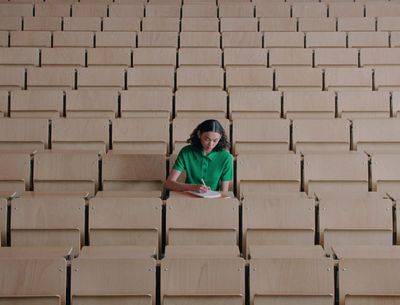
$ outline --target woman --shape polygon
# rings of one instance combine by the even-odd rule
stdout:
[[[193,131],[188,140],[190,144],[181,149],[176,160],[172,170],[165,184],[166,188],[172,191],[193,191],[203,193],[210,190],[217,191],[228,191],[229,185],[233,178],[232,161],[232,156],[228,151],[230,146],[224,129],[217,120],[206,120],[197,126]],[[185,183],[176,182],[183,170],[186,170],[186,179]]]

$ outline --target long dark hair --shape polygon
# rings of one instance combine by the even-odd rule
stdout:
[[[213,150],[216,151],[220,151],[225,149],[229,150],[230,144],[228,140],[224,129],[218,121],[213,119],[209,119],[204,121],[197,126],[192,132],[187,142],[192,144],[195,147],[201,150],[203,149],[199,136],[200,135],[205,132],[213,132],[220,133],[221,137],[218,143]]]

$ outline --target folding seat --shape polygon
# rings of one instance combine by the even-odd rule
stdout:
[[[0,150],[25,151],[33,152],[34,151],[42,151],[48,147],[48,119],[20,118],[4,118],[0,120]]]
[[[345,32],[307,32],[306,35],[306,47],[309,48],[321,48],[325,47],[330,48],[346,48],[346,40],[347,40]]]
[[[377,20],[377,31],[399,31],[400,29],[400,19],[397,17],[378,17]]]
[[[29,3],[24,4],[18,3],[1,3],[0,6],[0,17],[19,17],[24,16],[22,17],[29,16],[33,16],[33,4],[27,4]]]
[[[114,2],[117,4],[143,4],[143,5],[148,2],[145,0],[115,0]]]
[[[10,31],[10,47],[51,47],[51,31]]]
[[[306,258],[288,257],[283,258],[279,255],[269,258],[254,258],[250,260],[250,285],[251,289],[250,298],[250,304],[253,305],[261,303],[302,304],[316,304],[325,305],[334,303],[335,282],[334,271],[334,263],[331,258],[323,257],[311,257]]]
[[[166,243],[169,245],[237,245],[239,238],[239,228],[238,224],[239,206],[239,201],[235,198],[230,198],[209,200],[202,198],[195,199],[191,198],[169,198],[167,201],[166,214],[167,212],[166,235]]]
[[[0,161],[0,190],[4,192],[19,193],[23,193],[27,190],[29,190],[31,181],[30,175],[31,169],[31,156],[27,153],[17,153],[14,151],[10,152],[1,152],[0,155],[1,156]]]
[[[216,18],[218,14],[218,8],[215,4],[215,2],[213,3],[197,3],[189,4],[185,3],[182,7],[182,19],[185,18],[191,17],[202,18]]]
[[[22,67],[0,67],[0,89],[5,90],[6,90],[13,89],[11,90],[19,89],[23,89],[25,86],[25,69]]]
[[[344,66],[348,67],[358,67],[358,58],[359,54],[357,49],[331,48],[333,49],[327,48],[320,49],[315,49],[315,57],[314,59],[315,63],[315,67],[340,67]]]
[[[375,31],[375,18],[371,17],[339,17],[336,19],[338,19],[337,23],[338,31],[343,32],[341,31],[348,32],[371,32]]]
[[[180,48],[179,51],[178,58],[179,62],[179,66],[217,66],[222,67],[222,50],[218,48]],[[231,49],[226,49],[225,52],[226,52]],[[226,58],[225,61],[226,63]]]
[[[368,90],[372,90],[372,70],[368,68],[362,68],[340,67],[330,67],[325,70],[325,90],[332,91],[345,91]]]
[[[164,258],[161,262],[161,300],[162,304],[177,304],[182,302],[185,304],[226,304],[238,305],[244,303],[245,289],[245,262],[243,258],[235,257],[211,258],[213,257],[201,257],[199,258]]]
[[[400,122],[394,118],[390,119],[380,118],[367,118],[353,119],[353,135],[352,148],[353,150],[370,152],[377,151],[396,152],[400,151],[400,140],[399,136],[400,126]]]
[[[83,48],[85,47],[89,48],[94,47],[94,33],[92,32],[73,32],[55,31],[57,32],[53,32],[53,47],[79,47]]]
[[[102,302],[109,304],[117,304],[123,302],[126,304],[144,304],[155,305],[156,293],[156,261],[152,258],[127,257],[125,254],[118,258],[109,257],[97,258],[83,257],[73,260],[71,267],[71,304],[93,303],[98,304]]]
[[[292,16],[295,17],[316,17],[318,18],[323,17],[327,17],[327,5],[323,3],[296,3],[296,2],[292,4]]]
[[[156,258],[157,254],[154,247],[150,246],[133,246],[125,245],[119,246],[86,246],[82,247],[81,252],[79,258],[89,258],[93,259],[104,258],[113,258],[117,259],[130,258]]]
[[[282,245],[313,245],[315,232],[315,203],[314,199],[304,198],[243,198],[243,246],[246,258],[249,254],[249,249],[251,246]]]
[[[207,119],[215,119],[212,117],[206,116],[204,117],[179,117],[174,119],[172,123],[172,137],[173,135],[172,142],[173,140],[172,147],[172,151],[177,155],[184,146],[188,145],[187,140],[194,129],[202,122]],[[230,130],[230,123],[228,119],[224,119],[216,117],[215,118],[219,121],[223,127],[225,131]],[[229,135],[228,136],[229,139]]]
[[[39,3],[35,4],[35,17],[69,17],[70,15],[71,8],[70,4],[66,3]]]
[[[172,112],[172,104],[173,96],[170,88],[164,87],[156,88],[158,87],[151,87],[147,88],[131,88],[128,90],[121,92],[121,118],[138,117],[156,117],[171,118]]]
[[[300,32],[306,32],[310,31],[321,32],[332,32],[336,31],[336,18],[328,17],[323,17],[319,18],[315,17],[301,17],[303,18],[299,18],[299,20],[298,27]]]
[[[241,154],[237,156],[237,189],[240,196],[249,192],[266,192],[270,191],[279,192],[298,192],[300,189],[300,166],[300,155],[287,153],[270,153],[266,154]]]
[[[217,246],[213,245],[209,246],[205,245],[194,246],[180,245],[166,245],[164,258],[217,258],[221,258],[240,257],[240,252],[238,246],[233,246],[227,245]]]
[[[261,1],[263,2],[256,3],[256,17],[260,18],[287,18],[291,17],[291,9],[290,4],[286,3],[279,2]]]
[[[30,118],[56,118],[62,116],[63,112],[63,92],[60,90],[19,90],[17,91],[12,91],[10,99],[10,117],[17,118],[21,118],[25,117]]]
[[[320,245],[271,245],[261,246],[255,245],[250,247],[248,258],[252,259],[269,258],[317,258],[326,257],[325,253]]]
[[[354,3],[338,2],[336,3],[329,3],[329,17],[364,17],[364,5],[358,2]]]
[[[18,31],[22,30],[22,17],[2,17],[0,20],[0,30],[3,31]]]
[[[312,67],[313,63],[313,54],[312,50],[308,49],[288,48],[273,48],[269,50],[269,67],[290,66],[307,66]]]
[[[33,48],[24,48],[15,47],[11,48],[0,48],[0,66],[39,66],[39,49]]]
[[[338,96],[337,103],[338,113],[339,117],[352,119],[357,118],[390,118],[390,97],[389,92],[380,92],[376,91],[366,92],[359,91],[357,92],[338,92]]]
[[[304,33],[298,32],[264,32],[264,47],[267,48],[304,48],[304,42],[305,38]]]
[[[233,127],[232,136],[233,152],[235,155],[244,154],[259,154],[278,151],[285,152],[289,152],[290,132],[290,120],[281,119],[249,118],[242,119],[234,119],[232,126]]]
[[[230,66],[226,68],[226,87],[228,91],[238,90],[244,87],[261,88],[267,88],[271,90],[273,89],[273,70],[265,67],[260,66],[248,67],[234,67]]]
[[[5,199],[0,199],[0,250],[1,248],[1,247],[6,245],[6,241],[7,223],[7,199],[3,198]]]
[[[89,4],[81,3],[76,3],[72,5],[72,16],[75,17],[106,17],[107,15],[107,11],[108,7],[107,4],[103,4],[93,3]]]
[[[335,92],[313,91],[297,91],[289,91],[284,93],[283,104],[284,117],[289,119],[306,118],[310,119],[313,118],[335,118]]]
[[[400,47],[400,34],[397,32],[392,32],[390,38],[390,45],[392,48],[396,48]]]
[[[221,32],[257,32],[258,30],[258,20],[257,18],[247,17],[225,17],[220,19],[221,20],[220,24]]]
[[[329,118],[327,119],[297,119],[293,120],[293,150],[297,152],[309,152],[316,151],[320,152],[325,151],[348,151],[350,148],[350,122],[346,120]]]
[[[157,254],[161,248],[162,214],[162,202],[160,198],[94,198],[89,200],[89,238],[91,246],[120,246],[124,245],[149,246],[154,247]]]
[[[73,89],[75,86],[75,72],[74,68],[70,67],[44,67],[38,68],[32,67],[28,67],[27,72],[27,89]]]
[[[183,30],[180,34],[180,48],[190,47],[197,48],[220,48],[221,44],[220,40],[222,35],[217,31],[209,32],[183,32]]]
[[[382,3],[378,2],[370,2],[365,4],[366,17],[396,17],[400,16],[400,7],[399,3],[385,2]]]
[[[181,31],[184,32],[207,32],[205,31],[214,32],[219,32],[219,20],[218,18],[208,17],[183,17],[181,20]]]
[[[78,89],[84,88],[95,89],[93,88],[102,89],[121,89],[125,88],[125,69],[118,67],[114,67],[99,67],[79,68],[77,75],[77,83]]]
[[[62,29],[62,18],[60,17],[24,17],[24,30],[27,31],[61,31]]]
[[[103,154],[109,149],[109,120],[101,118],[74,118],[70,119],[61,118],[52,120],[52,150],[63,151],[71,150],[76,151],[91,151]]]
[[[13,199],[11,205],[13,211],[12,216],[12,223],[10,232],[12,245],[17,247],[22,246],[68,246],[73,248],[72,255],[76,257],[79,253],[81,245],[84,244],[85,228],[85,199],[76,197],[24,197]]]
[[[130,154],[119,154],[110,152],[103,157],[103,190],[107,192],[110,191],[128,191],[139,192],[142,197],[147,197],[142,193],[148,193],[152,194],[152,197],[161,197],[163,189],[163,185],[166,175],[166,160],[164,154],[150,154],[146,155]]]
[[[389,36],[387,32],[349,32],[348,35],[348,47],[351,48],[372,48],[381,47],[385,48],[389,47]]]
[[[2,288],[1,302],[5,304],[28,304],[32,305],[51,304],[55,304],[66,305],[66,289],[67,263],[65,258],[57,257],[12,257],[4,257],[0,259],[0,280],[5,283]],[[20,274],[24,274],[23,278]]]
[[[174,88],[175,78],[174,74],[175,70],[173,66],[139,66],[128,69],[127,78],[127,85],[128,89],[135,87],[166,87],[171,88],[171,92]]]
[[[258,32],[223,32],[222,35],[222,47],[225,48],[233,47],[238,48],[238,47],[251,48],[261,48],[262,46],[262,33]]]
[[[41,51],[41,67],[50,66],[65,66],[80,67],[85,66],[85,49],[81,48],[42,48]]]
[[[146,5],[145,10],[146,17],[176,17],[180,18],[181,13],[180,12],[181,8],[180,3],[178,4],[164,4],[160,3],[154,4],[150,3]]]
[[[322,90],[322,85],[323,81],[322,76],[322,71],[320,68],[302,67],[280,67],[275,69],[275,89],[285,91],[296,91],[303,90],[301,91],[312,90]]]
[[[131,67],[131,62],[132,50],[128,48],[91,48],[87,50],[87,67],[94,66],[114,66]]]
[[[179,32],[180,30],[180,22],[179,18],[171,17],[146,17],[142,19],[142,29],[143,31],[156,32]]]
[[[100,31],[101,29],[101,17],[65,17],[63,18],[64,22],[64,31]]]
[[[88,193],[93,196],[98,188],[98,178],[99,162],[97,153],[85,152],[55,152],[47,151],[35,154],[34,161],[34,170],[33,175],[35,192],[43,192],[66,193],[70,192],[83,193]]]
[[[214,88],[223,88],[224,84],[224,72],[222,68],[218,67],[210,66],[194,66],[192,67],[188,66],[184,66],[177,69],[177,88],[187,87]]]
[[[400,68],[395,66],[395,67],[389,66],[391,67],[377,67],[373,70],[375,71],[374,78],[374,90],[381,90],[392,91],[399,90],[400,86]]]
[[[171,66],[175,67],[177,59],[176,49],[172,48],[153,48],[138,48],[134,50],[133,55],[133,67],[140,66]]]
[[[361,66],[370,66],[374,67],[381,66],[400,66],[399,54],[400,56],[400,50],[395,48],[369,48],[365,49],[360,49],[360,62]]]
[[[198,117],[208,117],[206,116],[214,117],[225,118],[227,109],[227,93],[219,89],[201,89],[199,90],[195,88],[181,88],[175,92],[175,117],[183,118]]]
[[[235,3],[229,2],[231,3],[219,3],[219,9],[218,13],[220,18],[229,17],[254,17],[254,4],[250,3]]]
[[[5,31],[0,31],[0,47],[9,47],[9,33]]]
[[[165,47],[178,48],[178,33],[176,32],[139,32],[137,37],[138,43],[138,47]]]
[[[308,153],[304,155],[304,189],[308,194],[309,196],[319,192],[351,193],[358,192],[368,192],[368,158],[366,154],[354,152],[325,152],[323,153]]]
[[[104,47],[121,48],[125,47],[126,48],[135,48],[136,46],[136,33],[134,32],[113,32],[109,31],[111,32],[96,32],[95,37],[96,43],[96,47]]]
[[[265,49],[257,48],[228,48],[224,50],[224,63],[225,67],[230,66],[262,66],[266,67],[268,64],[268,54]]]
[[[267,18],[259,18],[259,28],[260,32],[296,32],[297,30],[297,20],[294,18],[277,18],[269,17]]]
[[[393,218],[392,211],[392,204],[391,200],[385,199],[348,198],[344,197],[337,198],[332,197],[325,199],[320,199],[319,205],[320,221],[320,241],[327,253],[332,253],[331,247],[337,245],[392,245],[393,236],[392,227],[392,222]]]
[[[140,117],[136,118],[126,118],[116,119],[112,121],[113,136],[112,145],[114,151],[128,151],[132,153],[151,153],[164,154],[168,153],[169,141],[169,118],[163,117],[156,117],[152,118],[144,117]]]
[[[392,107],[393,117],[400,117],[400,96],[398,92],[397,91],[393,91],[395,92],[392,92]]]
[[[141,19],[138,17],[104,17],[103,20],[103,31],[106,32],[125,32],[123,31],[130,32],[136,32],[140,31],[141,23]]]
[[[136,17],[143,18],[144,16],[144,6],[141,4],[136,3],[126,4],[118,4],[114,3],[109,5],[109,17]]]
[[[281,111],[281,93],[267,89],[258,89],[250,88],[248,89],[234,90],[229,93],[229,116],[232,120],[240,118],[279,118]]]
[[[115,118],[118,112],[118,91],[114,90],[102,90],[100,91],[95,89],[91,90],[90,89],[86,90],[66,91],[66,117],[71,118],[108,118],[110,119]]]
[[[389,193],[393,193],[397,194],[400,180],[399,175],[399,157],[398,152],[383,151],[382,153],[373,153],[371,156],[371,175],[372,191],[375,191],[381,194]]]
[[[0,90],[0,118],[2,118],[6,116],[8,116],[9,108],[8,104],[9,98],[9,96],[8,91],[4,90]],[[12,91],[15,92],[17,91]]]

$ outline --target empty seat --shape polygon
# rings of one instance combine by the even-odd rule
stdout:
[[[103,18],[103,31],[108,32],[110,31],[115,32],[120,32],[124,31],[131,32],[138,32],[140,31],[141,23],[141,19],[138,17],[105,17],[107,18]]]
[[[7,225],[7,199],[0,199],[0,248],[6,245],[6,241]]]
[[[396,117],[400,117],[400,97],[399,93],[395,91],[396,92],[392,92],[392,106],[393,116]]]
[[[337,2],[333,2],[329,3],[329,16],[332,17],[363,17],[364,15],[364,5],[361,3],[353,3]]]
[[[27,89],[73,89],[75,86],[75,72],[74,68],[68,67],[52,67],[30,68],[30,66],[27,70]]]
[[[16,90],[11,92],[10,105],[10,117],[47,118],[56,118],[61,116],[63,112],[63,92],[60,90]]]
[[[177,88],[188,87],[197,87],[220,88],[222,89],[224,85],[224,72],[222,68],[210,66],[211,67],[202,66],[198,66],[192,67],[185,66],[177,68]]]
[[[280,67],[275,69],[275,90],[289,91],[310,90],[322,90],[322,71],[320,68],[302,67]]]
[[[6,31],[0,31],[0,46],[3,47],[9,47],[9,33]]]
[[[206,116],[225,118],[227,109],[227,93],[219,89],[203,89],[203,88],[199,90],[195,88],[183,88],[175,91],[175,116],[180,118],[183,117],[208,117]]]
[[[302,118],[335,118],[335,92],[313,91],[304,92],[300,91],[289,91],[284,93],[283,104],[284,117],[291,119]]]
[[[400,7],[399,3],[393,2],[395,3],[389,2],[385,3],[385,2],[378,3],[370,2],[365,4],[365,9],[367,18],[368,17],[398,17],[400,14]]]
[[[286,18],[291,17],[291,9],[290,4],[286,3],[278,2],[278,1],[274,3],[274,2],[261,1],[256,3],[256,17],[278,18]]]
[[[178,33],[176,32],[139,32],[138,35],[138,47],[166,47],[177,48],[178,46]]]
[[[343,91],[348,90],[352,91],[361,90],[372,90],[372,73],[371,69],[365,68],[334,67],[326,68],[325,75],[325,90],[332,91],[330,90],[339,91]]]
[[[325,47],[334,48],[346,48],[346,40],[347,42],[346,33],[344,32],[307,32],[306,35],[306,47],[309,48],[321,48]]]
[[[10,31],[10,47],[51,47],[51,31]]]
[[[175,84],[175,78],[174,74],[175,70],[173,66],[136,66],[136,67],[128,69],[127,78],[127,85],[128,89],[134,87],[167,87],[173,89]]]
[[[181,31],[184,32],[219,32],[219,19],[215,17],[209,17],[205,18],[199,17],[194,18],[190,17],[183,17],[181,20]]]
[[[56,192],[60,193],[77,192],[94,195],[98,187],[98,157],[97,153],[81,152],[51,152],[49,151],[36,154],[34,158],[34,171],[33,175],[34,183],[34,190],[37,192]]]
[[[254,5],[251,3],[219,3],[219,9],[218,13],[220,18],[229,17],[253,17],[254,15]]]
[[[375,31],[375,18],[369,17],[339,17],[337,23],[338,31],[359,32]]]
[[[52,150],[59,150],[64,151],[68,150],[81,151],[91,151],[98,152],[102,154],[106,153],[109,147],[109,119],[93,118],[88,119],[86,118],[75,118],[69,119],[61,118],[52,120]]]
[[[92,48],[87,50],[87,66],[120,66],[131,67],[131,59],[132,51],[128,48]]]
[[[27,31],[61,31],[62,29],[62,21],[61,17],[25,17],[24,20],[24,30]]]
[[[11,206],[13,210],[11,232],[11,244],[16,247],[23,246],[68,246],[73,248],[72,255],[76,257],[79,253],[81,245],[84,244],[85,228],[85,202],[83,198],[73,197],[20,197],[12,200]]]
[[[28,153],[2,152],[0,154],[1,158],[0,159],[0,190],[9,192],[14,193],[14,192],[23,193],[30,188],[31,157]]]
[[[386,118],[390,117],[390,99],[389,92],[379,92],[375,91],[367,92],[357,91],[359,92],[338,92],[338,99],[337,103],[338,113],[339,117],[352,119],[355,118],[376,118],[380,117],[382,118],[386,117]]]
[[[182,17],[185,18],[189,18],[193,17],[198,18],[216,18],[218,14],[218,7],[214,4],[216,3],[186,3],[186,1],[182,7]]]
[[[11,90],[19,89],[23,89],[25,86],[25,69],[22,67],[0,67],[0,89],[5,90],[6,90],[13,89]]]
[[[322,246],[318,245],[271,245],[261,246],[255,245],[250,247],[248,258],[252,259],[267,258],[316,258],[327,257],[323,250]]]
[[[332,32],[336,31],[336,18],[329,18],[325,17],[321,18],[309,17],[302,17],[304,18],[299,18],[299,22],[298,25],[299,31],[304,32],[312,31],[325,32]]]
[[[113,139],[112,146],[114,151],[128,151],[132,153],[153,153],[165,154],[168,152],[169,140],[169,118],[165,117],[166,118],[161,117],[151,118],[139,117],[137,118],[126,118],[116,119],[112,121],[113,135]]]
[[[259,18],[259,30],[262,32],[295,32],[297,29],[297,20],[294,18],[277,18],[269,17],[267,18]]]
[[[3,31],[18,31],[22,30],[22,17],[2,17],[0,21],[0,30]],[[3,33],[7,33],[7,39],[8,37],[8,33],[6,32]],[[29,18],[31,17],[26,17]]]
[[[144,7],[143,5],[138,3],[122,4],[115,4],[113,3],[109,5],[109,17],[119,17],[117,18],[124,17],[137,17],[141,18],[144,17]]]
[[[293,3],[292,6],[292,16],[295,17],[327,17],[327,8],[326,4],[322,3]]]
[[[28,48],[13,47],[9,48],[0,48],[0,66],[39,66],[39,49],[33,48]]]
[[[262,33],[258,32],[223,32],[222,35],[222,47],[225,48],[234,47],[239,48],[237,47],[254,48],[261,48],[262,46]]]
[[[179,66],[222,66],[222,50],[218,48],[180,48],[178,54],[179,62]]]
[[[365,151],[369,152],[376,151],[387,151],[396,152],[400,151],[400,140],[399,135],[400,129],[400,122],[396,119],[375,118],[365,119],[359,118],[361,119],[353,119],[353,134],[352,149],[360,151]]]
[[[64,22],[64,28],[63,26],[64,31],[100,31],[101,29],[101,18],[99,17],[65,17],[63,18]]]
[[[9,99],[8,94],[9,96],[8,91],[4,90],[0,90],[0,118],[7,116],[8,116],[9,109],[8,102]]]
[[[313,64],[313,57],[312,50],[308,49],[290,48],[273,48],[269,50],[269,67],[290,66],[307,66],[311,67]]]
[[[41,66],[75,66],[73,67],[85,66],[85,49],[77,48],[43,48],[41,51]]]
[[[368,191],[368,158],[366,154],[353,152],[325,152],[320,154],[314,153],[307,153],[304,157],[304,190],[310,195],[320,192],[327,191],[341,193],[354,192],[364,192]]]
[[[358,50],[356,49],[332,48],[333,49],[327,48],[320,49],[315,49],[315,67],[329,67],[333,66],[334,67],[347,66],[358,67]]]
[[[348,47],[351,48],[364,48],[385,47],[389,47],[389,36],[387,32],[349,32],[348,35]]]
[[[399,171],[399,157],[398,153],[373,153],[371,159],[371,175],[372,191],[376,191],[382,194],[393,192],[395,193],[399,191],[398,190],[400,180]]]
[[[70,15],[71,8],[70,4],[66,3],[60,3],[62,2],[58,3],[39,3],[35,4],[35,16],[42,17],[69,17]]]
[[[133,55],[133,67],[144,65],[142,66],[153,65],[162,66],[166,65],[167,66],[171,66],[176,67],[177,56],[175,48],[157,48],[159,47],[154,48],[148,47],[150,48],[138,48],[134,50]]]
[[[286,152],[289,150],[290,122],[289,120],[281,119],[249,118],[245,119],[234,119],[232,124],[233,128],[232,134],[233,152],[235,155],[242,154],[247,154],[254,153],[258,154],[275,151],[281,151]]]
[[[167,32],[179,32],[180,26],[180,22],[179,18],[165,17],[145,17],[142,21],[142,30],[144,31]]]
[[[94,36],[93,32],[71,32],[57,31],[53,33],[53,47],[86,47],[91,48],[89,47],[94,47]]]
[[[0,6],[0,16],[3,17],[12,17],[29,16],[33,16],[33,4],[27,4],[29,3],[24,4],[16,3],[1,3]]]
[[[398,31],[400,28],[400,21],[398,17],[378,17],[377,20],[377,30],[380,31]]]
[[[360,62],[361,66],[370,66],[374,67],[379,66],[400,66],[399,54],[400,56],[400,49],[394,48],[370,48],[366,49],[360,49]]]
[[[387,199],[375,199],[340,197],[339,198],[331,197],[332,198],[320,199],[319,203],[320,219],[320,241],[327,253],[332,253],[331,246],[342,245],[391,245],[393,237],[392,230],[392,202]]]
[[[374,89],[377,90],[392,91],[399,90],[400,86],[400,68],[395,66],[394,67],[390,66],[388,67],[377,67],[373,70],[375,71],[374,78]]]
[[[243,18],[238,17],[234,18],[233,17],[227,18],[221,18],[220,25],[221,32],[236,32],[234,31],[243,32],[257,32],[258,28],[258,19],[254,18]]]
[[[98,117],[107,118],[111,119],[116,117],[118,110],[118,92],[115,90],[101,90],[101,91],[93,89],[94,90],[87,90],[67,91],[66,96],[66,116],[72,118],[94,118]]]
[[[246,89],[234,90],[229,93],[230,98],[229,101],[230,105],[229,110],[229,115],[230,119],[243,118],[279,118],[281,110],[281,93],[267,89],[258,89],[250,88]]]
[[[167,216],[166,232],[168,245],[237,245],[239,236],[238,223],[239,208],[237,199],[234,198],[209,200],[200,198],[199,199],[187,198],[171,198],[167,200]]]
[[[125,71],[123,68],[115,67],[90,67],[88,68],[79,68],[77,76],[77,83],[78,89],[84,88],[111,89],[125,89]]]
[[[145,9],[146,11],[146,16],[149,17],[177,17],[179,18],[181,14],[181,8],[180,3],[175,5],[176,4],[166,4],[158,3],[154,4],[151,3],[147,4]]]
[[[161,244],[161,235],[162,227],[161,223],[162,209],[162,201],[158,198],[94,198],[89,201],[89,237],[91,246],[112,246],[131,245],[150,246],[155,248],[157,254]]]
[[[99,47],[125,48],[135,48],[136,46],[136,33],[134,32],[116,32],[111,31],[107,32],[96,32],[96,48]]]
[[[234,257],[240,257],[240,252],[238,246],[229,246],[231,245],[223,246],[225,245],[219,246],[212,245],[210,246],[205,245],[195,246],[197,245],[191,246],[192,245],[187,246],[183,245],[184,246],[178,245],[167,245],[165,248],[165,253],[164,258],[202,258],[207,257],[212,258],[216,258],[221,257],[219,258]]]
[[[0,120],[0,150],[19,150],[32,152],[35,151],[42,151],[48,147],[48,120],[44,119],[38,119],[6,118]]]
[[[118,154],[109,152],[108,154],[103,157],[103,191],[140,191],[143,198],[143,192],[156,193],[155,197],[161,197],[166,174],[166,162],[165,155],[158,155],[154,154],[148,155]]]
[[[72,16],[75,17],[106,17],[107,15],[108,6],[105,4],[99,4],[95,2],[93,3],[88,4],[82,3],[74,3],[72,6]]]
[[[300,189],[300,155],[280,153],[269,153],[267,154],[240,154],[237,158],[237,186],[238,194],[242,195],[249,192],[271,191],[278,192],[298,192]]]
[[[183,48],[187,47],[200,48],[220,48],[220,44],[221,35],[218,31],[206,32],[200,31],[202,32],[181,32],[180,37],[180,47]]]
[[[264,35],[264,47],[267,48],[304,48],[304,33],[298,32],[265,32]]]
[[[225,67],[230,66],[267,66],[268,62],[268,58],[266,50],[259,48],[228,48],[224,50],[224,63]]]
[[[260,66],[248,67],[234,67],[230,66],[226,68],[226,87],[228,91],[239,90],[244,87],[263,88],[273,90],[273,70],[265,67]]]
[[[397,32],[392,32],[391,35],[390,39],[391,39],[390,43],[392,48],[396,48],[400,47],[400,34]]]

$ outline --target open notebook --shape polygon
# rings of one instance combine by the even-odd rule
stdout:
[[[198,197],[204,198],[208,198],[210,199],[215,198],[219,198],[221,197],[221,193],[216,191],[210,191],[203,193],[201,193],[193,191],[187,191],[187,193],[189,193]]]

